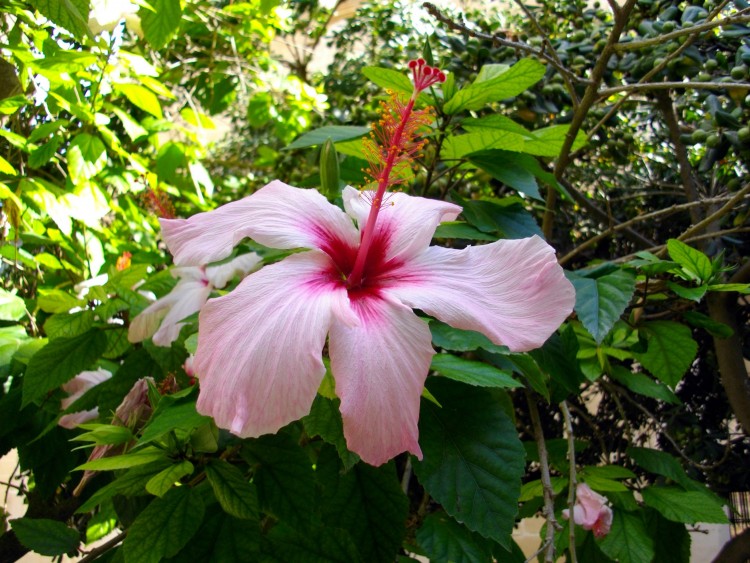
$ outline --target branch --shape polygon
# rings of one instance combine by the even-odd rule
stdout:
[[[717,221],[724,216],[733,210],[736,204],[740,202],[750,191],[750,182],[744,186],[722,207],[708,217],[687,229],[677,239],[683,242],[695,233],[705,229],[710,226],[713,222]]]
[[[750,90],[750,83],[744,82],[689,82],[651,82],[630,84],[613,87],[601,90],[598,94],[600,99],[605,99],[616,93],[623,92],[631,92],[657,90],[680,89],[711,89],[715,90],[722,89],[731,89]]]
[[[575,521],[573,517],[577,482],[575,454],[575,441],[570,413],[568,406],[566,401],[562,401],[560,405],[563,415],[568,441],[569,475],[569,483],[568,502],[569,516],[568,520],[569,530],[569,551],[571,563],[577,563],[577,558],[575,544]]]
[[[80,563],[87,563],[95,561],[101,554],[105,553],[123,541],[127,535],[127,531],[124,531],[101,545],[93,549],[84,557],[77,561]]]
[[[544,515],[547,521],[547,525],[545,543],[546,547],[545,560],[546,563],[553,563],[555,560],[555,552],[554,535],[556,530],[561,528],[555,517],[554,508],[554,500],[555,494],[551,482],[549,465],[545,439],[537,404],[531,392],[527,389],[526,394],[531,419],[539,455],[540,462],[541,480],[543,488],[544,506]]]

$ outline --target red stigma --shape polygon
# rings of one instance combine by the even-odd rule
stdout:
[[[410,61],[408,66],[412,71],[415,93],[417,94],[436,83],[445,81],[446,75],[437,68],[427,65],[424,59],[420,58],[419,59]]]

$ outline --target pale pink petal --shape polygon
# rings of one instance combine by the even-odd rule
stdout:
[[[182,278],[170,293],[153,303],[132,320],[128,333],[129,342],[139,342],[152,336],[155,345],[167,347],[178,338],[184,319],[199,311],[209,297],[212,288],[206,279],[198,279]]]
[[[360,327],[350,327],[335,322],[330,331],[329,352],[337,393],[341,400],[341,410],[347,447],[368,463],[379,466],[404,451],[409,451],[421,459],[422,453],[418,443],[418,424],[420,398],[433,354],[430,332],[425,322],[421,320],[407,307],[397,302],[376,296],[354,298],[351,305],[361,320]]]
[[[489,337],[494,343],[504,345],[514,351],[527,351],[541,346],[572,311],[575,299],[574,289],[556,260],[554,250],[539,237],[517,240],[502,240],[490,244],[458,250],[431,247],[393,274],[388,291],[409,306],[420,309],[456,328],[478,331]]]
[[[257,268],[263,259],[257,254],[252,252],[250,253],[238,256],[226,263],[207,267],[205,273],[211,285],[215,288],[224,288],[230,280],[236,276],[243,277]]]
[[[58,422],[59,426],[69,429],[75,429],[78,425],[83,424],[98,417],[98,407],[94,408],[89,410],[72,413],[61,416]]]
[[[322,352],[333,314],[339,315],[349,308],[347,295],[342,283],[333,275],[333,266],[329,257],[317,250],[292,255],[278,263],[267,266],[245,278],[230,294],[209,301],[202,309],[199,320],[200,329],[194,367],[200,382],[200,390],[197,406],[199,412],[213,417],[218,425],[241,437],[254,437],[273,432],[308,413],[325,372],[322,360]]]
[[[93,387],[111,378],[112,374],[107,370],[99,367],[97,370],[89,371],[84,371],[77,375],[72,379],[62,385],[63,390],[70,395],[61,401],[62,408],[66,409],[77,400],[87,391]]]
[[[592,529],[596,537],[602,537],[608,534],[611,528],[613,516],[613,510],[608,506],[603,506],[600,510],[599,518],[597,520]]]
[[[382,239],[386,260],[396,259],[404,261],[421,252],[429,245],[437,227],[441,222],[455,220],[461,211],[461,207],[444,201],[411,196],[399,192],[386,194],[377,221],[376,229],[379,234],[376,239]],[[366,223],[371,207],[372,192],[360,192],[350,187],[345,187],[343,197],[346,212],[356,220],[361,230]]]
[[[333,246],[345,245],[351,247],[358,243],[358,235],[349,218],[343,212],[315,190],[294,188],[279,181],[273,181],[253,194],[241,200],[226,204],[212,211],[197,214],[187,219],[160,219],[163,237],[174,258],[175,265],[203,265],[223,259],[230,255],[233,248],[245,238],[250,238],[268,247],[281,249],[312,248],[328,251]]]
[[[151,406],[148,397],[149,384],[154,386],[154,380],[150,376],[136,381],[115,411],[114,424],[120,424],[133,428],[138,427],[146,421],[150,416],[152,412]]]

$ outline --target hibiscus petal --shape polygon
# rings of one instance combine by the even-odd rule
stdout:
[[[394,275],[394,280],[388,291],[409,306],[420,309],[457,328],[478,331],[489,337],[494,343],[505,345],[513,351],[527,351],[541,346],[572,311],[575,300],[575,291],[555,259],[554,250],[539,237],[517,240],[502,240],[491,244],[458,250],[430,247]]]
[[[182,278],[170,293],[153,303],[132,320],[127,336],[130,342],[139,342],[153,335],[153,343],[159,346],[167,347],[178,338],[181,328],[185,324],[181,321],[194,313],[199,311],[210,295],[211,287],[206,280],[196,280]]]
[[[194,366],[200,382],[200,392],[197,404],[198,411],[214,417],[217,424],[241,437],[254,437],[273,432],[308,413],[325,372],[322,351],[334,311],[349,308],[345,287],[327,277],[331,267],[329,256],[317,251],[292,255],[247,277],[229,294],[209,301],[201,311],[198,345]]]
[[[399,192],[387,194],[377,220],[378,236],[386,239],[386,259],[408,260],[428,247],[437,227],[441,222],[455,220],[463,208],[459,206],[443,201],[411,196]],[[360,192],[353,188],[346,186],[342,195],[347,213],[356,220],[361,229],[365,225],[370,211],[373,192]]]
[[[163,237],[177,265],[204,265],[226,258],[240,241],[248,237],[268,247],[282,249],[305,248],[315,248],[327,251],[333,246],[341,245],[354,246],[358,243],[358,235],[349,218],[343,212],[315,190],[294,188],[279,181],[273,181],[253,194],[241,200],[226,204],[212,211],[197,214],[187,219],[160,219]]]
[[[352,301],[352,307],[361,319],[360,327],[349,327],[339,323],[332,324],[329,342],[329,351],[337,394],[340,398],[345,437],[349,449],[360,455],[364,462],[379,466],[403,451],[409,451],[421,459],[422,453],[418,443],[418,424],[420,398],[433,353],[429,328],[409,308],[397,302],[377,297],[364,297]]]
[[[213,287],[221,289],[226,286],[229,281],[236,276],[243,277],[255,269],[262,262],[262,258],[257,254],[253,252],[238,256],[225,264],[206,267],[206,276]]]

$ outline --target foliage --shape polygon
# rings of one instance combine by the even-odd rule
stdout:
[[[750,137],[750,28],[747,2],[632,0],[607,5],[544,0],[518,14],[467,12],[464,18],[434,8],[420,17],[432,27],[428,37],[417,36],[401,3],[366,2],[331,40],[325,34],[340,3],[253,1],[228,3],[159,0],[137,8],[141,28],[120,19],[97,30],[87,16],[97,1],[40,2],[8,0],[0,12],[0,380],[0,455],[17,449],[21,474],[13,480],[30,507],[0,538],[0,559],[12,559],[30,550],[47,556],[89,552],[91,560],[158,561],[387,561],[419,554],[436,561],[524,561],[510,534],[517,521],[541,513],[546,519],[540,556],[549,561],[562,554],[579,561],[688,561],[692,524],[723,521],[727,494],[748,488],[750,405],[742,359],[747,358],[748,216]],[[420,432],[423,461],[403,455],[380,467],[369,466],[347,449],[330,373],[308,416],[273,435],[241,440],[195,410],[198,387],[186,361],[197,345],[198,317],[190,317],[171,348],[127,340],[131,319],[174,287],[156,218],[189,215],[250,194],[272,178],[321,189],[334,202],[345,184],[365,185],[362,141],[385,89],[410,90],[404,62],[419,55],[448,72],[448,81],[420,97],[417,104],[435,108],[427,144],[402,186],[412,194],[450,200],[464,207],[459,221],[441,225],[435,236],[445,247],[542,234],[555,247],[577,294],[575,314],[538,350],[518,355],[482,336],[428,319],[437,351],[422,401]],[[607,496],[615,512],[611,533],[600,539],[561,520],[576,480]],[[64,385],[83,371],[102,367],[114,375],[78,398],[64,413],[98,409],[98,420],[71,431],[58,426]],[[149,376],[147,400],[123,419],[121,405],[137,381]],[[271,42],[305,33],[311,50],[272,55]],[[315,69],[311,51],[329,40],[335,59],[323,73]],[[114,529],[117,537],[102,550],[85,545]],[[280,253],[246,242],[270,264]]]

